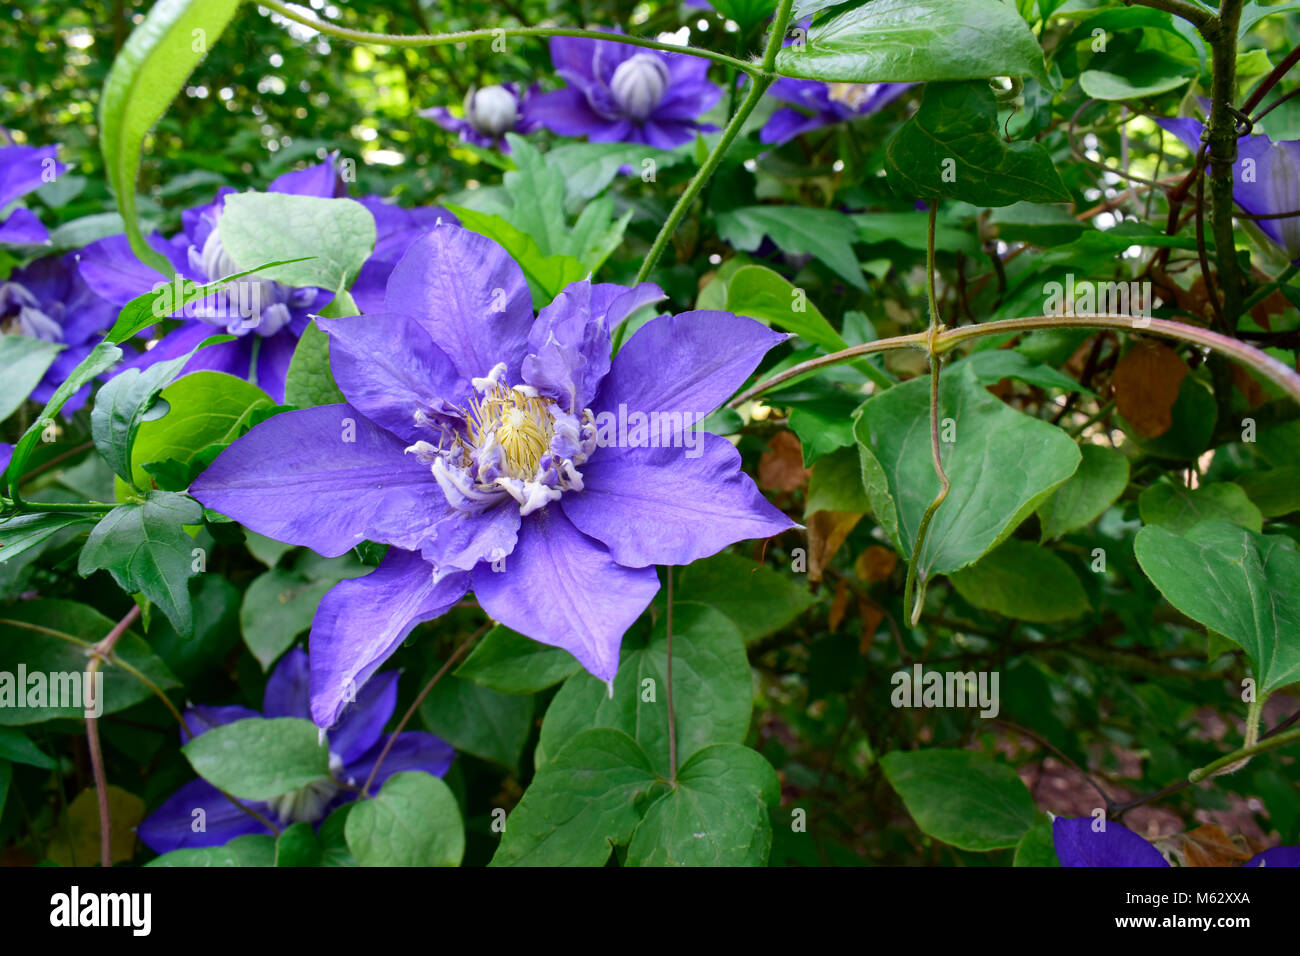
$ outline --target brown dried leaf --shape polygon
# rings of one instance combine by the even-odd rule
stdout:
[[[1160,343],[1141,341],[1120,359],[1113,373],[1112,384],[1118,411],[1143,438],[1155,438],[1167,432],[1172,425],[1172,408],[1178,396],[1180,387],[1189,370],[1182,358],[1172,349]]]
[[[806,523],[809,544],[808,567],[809,582],[816,583],[821,581],[824,571],[853,528],[864,515],[857,513],[831,511],[818,511],[808,518]]]
[[[1254,856],[1254,852],[1239,845],[1219,827],[1214,825],[1204,825],[1181,835],[1180,839],[1186,860],[1186,865],[1190,867],[1228,867],[1237,866]]]
[[[896,554],[890,549],[877,545],[871,545],[859,555],[855,562],[854,569],[859,578],[872,583],[888,579],[895,569],[898,559]]]
[[[841,577],[836,587],[829,612],[828,627],[829,632],[834,634],[843,620],[847,608],[849,594],[846,581]]]
[[[859,650],[862,655],[868,654],[874,638],[884,619],[884,611],[880,606],[867,599],[859,598],[858,603],[859,611],[863,621]]]
[[[758,467],[758,483],[760,487],[769,490],[786,492],[795,490],[808,480],[812,471],[803,467],[801,442],[792,431],[785,430],[777,433],[769,442],[768,450],[761,455]]]

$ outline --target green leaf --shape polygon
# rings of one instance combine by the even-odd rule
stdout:
[[[796,287],[774,271],[765,266],[742,266],[734,272],[727,286],[725,311],[754,318],[764,324],[795,333],[809,342],[830,353],[845,348],[847,344],[824,317],[814,304],[808,301],[805,291]],[[756,241],[762,241],[760,233]]]
[[[789,410],[789,426],[799,438],[802,447],[804,467],[808,467],[822,457],[840,448],[854,445],[854,414],[863,400],[863,396],[837,390],[824,398],[801,402]]]
[[[979,0],[871,0],[813,25],[805,45],[783,49],[775,60],[778,73],[787,76],[854,83],[957,80],[1032,75],[1050,87],[1038,42],[1013,5]]]
[[[727,19],[734,21],[740,27],[742,36],[768,19],[774,14],[778,5],[776,0],[714,0],[712,5],[717,12]],[[802,18],[797,16],[792,22]]]
[[[31,513],[17,515],[0,521],[0,565],[42,544],[65,529],[82,528],[88,531],[95,519],[86,515],[43,513]]]
[[[86,383],[115,364],[122,357],[122,351],[115,344],[101,343],[96,345],[83,361],[76,367],[56,390],[35,420],[24,433],[15,446],[7,472],[11,489],[25,472],[25,466],[32,449],[38,442],[45,427],[62,408],[65,403]]]
[[[510,769],[516,769],[526,741],[531,730],[534,703],[532,695],[514,695],[501,693],[472,681],[445,675],[434,687],[420,706],[421,717],[430,731],[448,742],[458,750],[475,755]]]
[[[544,255],[531,235],[518,229],[502,217],[448,204],[447,208],[459,218],[463,227],[491,239],[501,245],[519,265],[529,286],[535,308],[541,308],[548,304],[569,284],[586,277],[589,271],[578,259],[567,255]]]
[[[677,751],[685,757],[710,744],[738,744],[745,740],[754,693],[745,647],[732,623],[712,607],[677,606],[672,622],[673,702],[677,725]],[[564,682],[542,721],[541,752],[553,755],[574,736],[590,727],[615,727],[636,739],[660,773],[668,774],[667,619],[660,616],[648,645],[639,645],[632,635],[625,636],[612,696],[607,684],[581,670]]]
[[[305,260],[299,259],[269,261],[257,267],[238,272],[203,285],[176,275],[167,283],[159,282],[156,288],[133,299],[123,307],[106,337],[107,342],[119,344],[163,319],[183,310],[188,305],[199,302],[211,295],[230,286],[235,280],[279,266]]]
[[[1241,486],[1228,482],[1211,483],[1194,489],[1171,482],[1162,482],[1143,490],[1138,500],[1140,516],[1143,524],[1163,527],[1177,534],[1184,534],[1199,522],[1212,519],[1230,522],[1257,533],[1261,532],[1263,519],[1261,512],[1251,501]]]
[[[920,555],[915,556],[921,581],[935,574],[947,574],[973,563],[1003,540],[1077,469],[1082,456],[1074,442],[1060,429],[1009,408],[979,385],[971,367],[954,366],[942,375],[940,393],[941,458],[952,489],[934,516]],[[874,514],[891,537],[899,553],[910,559],[921,517],[940,487],[933,468],[929,424],[929,380],[922,376],[874,396],[861,407],[855,431],[862,457],[863,475]],[[948,419],[954,442],[942,441]]]
[[[886,145],[886,169],[891,188],[901,195],[932,200],[955,199],[984,207],[1005,206],[1022,201],[1049,203],[1070,201],[1071,197],[1044,146],[1035,142],[1006,143],[1001,137],[994,94],[985,82],[927,84],[921,108],[891,136]]]
[[[743,642],[750,644],[787,626],[817,601],[799,578],[780,573],[739,555],[725,552],[681,568],[677,572],[675,606],[695,604],[710,608],[725,615],[738,631]]]
[[[1278,535],[1262,535],[1218,519],[1197,524],[1181,535],[1154,525],[1142,528],[1135,539],[1135,552],[1142,569],[1169,602],[1189,617],[1223,635],[1244,649],[1254,666],[1261,701],[1274,689],[1300,678],[1300,556],[1292,539]]]
[[[120,505],[107,514],[92,530],[79,558],[78,571],[84,578],[99,569],[108,570],[120,587],[129,594],[142,593],[163,611],[181,636],[190,637],[194,631],[188,581],[193,573],[195,541],[183,531],[183,526],[200,524],[203,509],[188,496],[169,492],[155,491],[149,493],[144,501]]]
[[[150,645],[182,682],[188,685],[220,668],[226,657],[239,644],[238,619],[239,589],[218,574],[202,574],[193,597],[195,632],[191,638],[182,637],[166,619],[152,622],[149,626]]]
[[[992,348],[972,354],[966,361],[974,368],[977,380],[984,385],[994,385],[1006,378],[1012,378],[1042,388],[1050,388],[1090,395],[1096,394],[1050,365],[1035,363],[1020,351]]]
[[[633,834],[627,853],[627,864],[635,866],[766,866],[772,838],[768,807],[780,801],[780,786],[776,773],[761,754],[735,743],[707,747],[694,754],[680,769],[674,786],[650,806]]]
[[[322,857],[322,850],[313,831],[312,824],[305,822],[299,822],[291,825],[283,830],[276,839],[275,848],[274,867],[312,867],[321,865]]]
[[[1015,619],[1034,622],[1052,622],[1076,617],[1089,609],[1088,598],[1076,575],[1065,561],[1048,549],[1020,539],[1009,539],[972,565],[949,575],[953,586],[972,605]]]
[[[331,813],[321,825],[316,834],[316,839],[321,849],[321,860],[318,865],[329,867],[354,867],[358,865],[356,860],[346,843],[345,827],[347,818],[357,803],[346,803]]]
[[[54,769],[57,765],[56,761],[40,750],[25,733],[6,727],[0,727],[0,760],[23,764],[43,769]]]
[[[542,644],[498,624],[484,637],[454,673],[460,677],[505,694],[531,694],[556,684],[578,671],[581,665],[568,651]]]
[[[860,456],[855,448],[844,448],[818,459],[812,470],[804,511],[805,517],[822,510],[856,513],[866,513],[870,511],[870,503],[863,485]]]
[[[1027,830],[1017,845],[1013,860],[1013,867],[1059,867],[1060,863],[1055,850],[1052,827],[1051,823],[1039,823]]]
[[[163,389],[159,396],[169,409],[163,418],[141,422],[132,449],[132,479],[136,487],[148,487],[149,475],[144,466],[153,463],[173,460],[184,466],[195,468],[204,463],[200,453],[213,447],[223,448],[240,436],[251,412],[256,408],[274,406],[274,401],[262,390],[248,382],[224,373],[204,370],[189,374]]]
[[[374,798],[357,803],[346,817],[345,832],[348,847],[360,866],[458,866],[464,854],[465,837],[460,812],[453,794],[442,780],[427,773],[412,771],[393,775]]]
[[[220,847],[176,850],[158,857],[145,865],[151,867],[270,867],[276,864],[277,842],[272,836],[260,834],[248,834],[234,839]]]
[[[742,743],[748,729],[753,698],[752,677],[743,644],[734,626],[723,614],[708,607],[678,605],[674,614],[673,681],[678,753],[687,756],[712,743]],[[636,740],[659,772],[666,775],[669,759],[666,684],[666,619],[662,615],[647,646],[637,646],[632,634],[626,637],[611,697],[608,685],[583,670],[566,680],[548,709],[541,728],[540,745],[545,754],[554,755],[581,731],[594,727],[618,728]]]
[[[18,409],[44,377],[50,366],[63,348],[61,344],[16,334],[0,335],[0,368],[4,368],[4,375],[0,382],[0,420],[7,418]]]
[[[1077,471],[1037,508],[1044,541],[1051,540],[1092,522],[1117,500],[1127,486],[1129,478],[1129,461],[1118,451],[1102,446],[1089,444],[1081,447],[1082,460]]]
[[[285,402],[300,408],[314,407],[319,405],[343,403],[347,400],[333,379],[329,358],[329,338],[313,320],[303,333],[291,359],[286,378],[285,391]]]
[[[115,194],[132,249],[140,260],[168,277],[174,272],[168,260],[148,245],[137,224],[135,185],[145,137],[170,104],[211,45],[215,44],[239,6],[239,0],[159,0],[132,32],[112,64],[100,98],[99,119],[102,152],[109,184]]]
[[[619,174],[623,166],[631,166],[631,176],[639,180],[645,169],[643,161],[652,159],[656,172],[686,160],[684,154],[635,143],[613,142],[594,143],[583,142],[564,144],[551,149],[545,155],[545,165],[559,170],[564,180],[566,202],[572,204],[598,196]]]
[[[1300,509],[1300,467],[1291,466],[1258,470],[1245,473],[1236,478],[1236,483],[1242,488],[1264,517],[1272,518],[1287,515]]]
[[[293,644],[295,637],[307,630],[323,597],[338,581],[333,579],[313,580],[295,571],[273,568],[255,578],[244,593],[239,612],[240,625],[245,644],[265,671]]]
[[[306,260],[262,269],[259,276],[293,287],[316,287],[331,291],[349,288],[375,247],[377,230],[371,211],[352,199],[254,192],[227,195],[218,226],[222,245],[239,267],[246,268],[268,259],[281,260],[310,256]]]
[[[627,844],[642,817],[641,807],[658,780],[643,749],[628,735],[620,730],[597,728],[577,734],[537,772],[519,803],[508,816],[500,845],[490,865],[569,866],[601,866],[609,857],[611,846]]]
[[[0,674],[14,675],[12,686],[0,676],[0,725],[26,725],[58,717],[83,718],[85,697],[63,698],[71,706],[56,706],[54,690],[71,691],[70,678],[75,674],[83,685],[90,647],[108,635],[115,623],[89,606],[65,600],[43,599],[19,603],[0,611]],[[154,696],[147,685],[125,670],[107,661],[99,671],[103,676],[103,714],[116,713]],[[125,632],[116,645],[113,653],[163,690],[179,686],[167,667],[134,632]],[[26,695],[20,695],[17,679],[21,667],[28,676]],[[39,682],[44,688],[43,700],[35,696],[36,686],[31,677],[38,673],[45,675]],[[50,686],[50,674],[61,675],[58,688]]]
[[[1093,69],[1084,70],[1079,76],[1079,86],[1088,97],[1108,101],[1132,101],[1165,93],[1186,85],[1198,72],[1196,67],[1154,50],[1146,50],[1139,56],[1119,60],[1120,71],[1108,71]]]
[[[921,830],[941,842],[969,851],[983,851],[1014,847],[1034,823],[1035,809],[1032,798],[1014,770],[982,753],[963,750],[930,749],[913,751],[894,751],[882,757],[880,763],[886,777]]]
[[[180,749],[198,774],[218,788],[242,799],[265,800],[284,795],[307,786],[327,783],[329,779],[329,748],[319,740],[317,727],[308,720],[293,718],[266,719],[258,717],[245,719],[213,728],[193,738]]]
[[[812,254],[852,285],[863,290],[868,289],[862,269],[851,247],[858,237],[858,227],[850,217],[835,211],[799,206],[760,205],[736,208],[717,214],[717,229],[720,237],[738,249],[752,252],[758,249],[765,234],[785,252],[793,255]],[[734,276],[728,286],[729,301],[734,291],[739,291],[745,285]],[[791,301],[788,295],[779,305],[781,311],[788,316],[791,311]]]
[[[12,776],[12,764],[7,760],[0,758],[0,813],[3,813]]]
[[[990,217],[990,221],[998,227],[999,237],[1008,242],[1025,241],[1040,246],[1057,246],[1077,239],[1090,228],[1086,223],[1078,221],[1066,210],[1060,207],[1023,202],[1019,202],[997,209]]]
[[[207,345],[229,340],[231,336],[213,336],[181,356],[151,365],[143,369],[131,368],[118,374],[98,391],[91,417],[92,436],[98,451],[113,470],[126,481],[132,481],[131,461],[133,444],[138,430],[146,418],[155,417],[155,399],[160,391],[176,377],[194,354]]]

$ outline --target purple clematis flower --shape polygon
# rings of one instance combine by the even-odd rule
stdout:
[[[137,367],[183,355],[216,332],[229,332],[238,338],[200,350],[185,366],[186,372],[208,369],[252,379],[278,402],[283,401],[288,367],[299,338],[315,314],[333,297],[331,292],[315,288],[291,288],[276,282],[251,278],[243,281],[256,288],[260,307],[250,317],[233,296],[212,297],[187,309],[180,326],[163,335],[154,347],[123,367]],[[221,244],[217,223],[231,188],[222,188],[213,202],[183,212],[181,233],[169,240],[154,234],[148,242],[166,257],[181,277],[203,284],[239,271]],[[362,201],[375,217],[378,232],[376,250],[357,278],[355,300],[372,304],[405,247],[439,216],[452,218],[441,209],[403,210],[371,197]],[[94,291],[120,306],[157,287],[161,277],[135,257],[124,235],[97,241],[83,250],[80,270]],[[325,162],[280,176],[270,184],[269,191],[327,198],[343,197],[347,191],[331,157]]]
[[[764,144],[782,145],[805,133],[831,125],[852,120],[876,112],[895,100],[915,83],[825,83],[817,81],[781,78],[770,87],[768,95],[792,105],[776,110],[761,130],[760,139]]]
[[[66,171],[67,167],[56,160],[57,146],[36,147],[23,145],[2,145],[0,149],[0,210]],[[17,208],[0,223],[0,245],[30,245],[47,243],[49,239],[48,231],[33,212],[24,208]],[[0,128],[0,140],[8,140],[8,132]]]
[[[504,134],[511,132],[526,135],[535,131],[541,124],[536,118],[529,115],[529,102],[538,92],[539,88],[536,84],[521,96],[515,83],[508,83],[470,90],[464,101],[464,117],[453,116],[446,107],[435,107],[419,111],[419,115],[431,119],[445,129],[458,134],[461,141],[468,142],[483,148],[496,148],[505,153],[510,150]]]
[[[11,460],[14,448],[12,444],[0,442],[0,477],[6,471]]]
[[[246,804],[282,827],[298,822],[319,823],[339,806],[356,798],[356,791],[341,789],[338,782],[360,788],[369,776],[385,744],[383,730],[396,706],[398,672],[390,671],[376,676],[344,711],[338,724],[328,734],[331,780],[322,780],[267,802]],[[206,780],[197,779],[181,787],[137,828],[144,843],[159,854],[179,849],[220,846],[241,835],[270,833],[263,824],[241,810]],[[244,719],[309,718],[308,681],[308,655],[296,647],[283,656],[266,684],[262,714],[241,706],[199,706],[188,709],[184,719],[197,736],[216,727]],[[451,746],[431,734],[413,731],[400,733],[370,786],[374,792],[392,775],[404,771],[422,771],[440,777],[447,772],[456,753]],[[206,831],[194,832],[195,809],[204,809]],[[182,744],[190,738],[182,731]]]
[[[1300,140],[1274,142],[1266,134],[1239,137],[1233,179],[1233,199],[1244,212],[1252,216],[1266,216],[1300,211]],[[1279,218],[1254,220],[1257,226],[1288,255],[1294,264],[1300,266],[1300,214]],[[1157,119],[1158,125],[1177,136],[1194,154],[1201,148],[1204,125],[1193,118],[1183,117],[1171,119]]]
[[[1068,819],[1059,817],[1053,820],[1053,841],[1060,864],[1067,867],[1166,867],[1171,866],[1163,855],[1149,842],[1119,823],[1107,822],[1105,831],[1097,832],[1093,830],[1094,819],[1090,817]],[[1260,853],[1242,865],[1247,867],[1266,866],[1300,866],[1300,847],[1276,847]]]
[[[693,428],[741,385],[769,349],[787,338],[750,319],[712,310],[662,316],[643,325],[611,360],[610,330],[639,307],[664,297],[656,286],[573,283],[534,319],[529,291],[520,268],[496,242],[444,223],[411,246],[388,280],[386,314],[319,322],[330,337],[332,373],[349,403],[287,412],[260,424],[224,451],[190,488],[195,498],[262,534],[336,557],[367,539],[393,546],[374,573],[337,584],[322,601],[312,626],[312,714],[323,728],[337,720],[348,686],[362,686],[416,624],[442,614],[472,589],[490,617],[540,642],[568,650],[596,677],[613,680],[623,633],[647,607],[659,587],[655,564],[684,565],[742,539],[769,537],[795,525],[759,494],[730,442]]]
[[[76,255],[45,257],[12,272],[8,280],[0,282],[0,331],[6,334],[21,334],[64,346],[30,397],[45,403],[71,372],[89,353],[105,330],[111,326],[118,312],[117,307],[96,295],[79,276]],[[66,403],[63,410],[69,416],[86,402],[90,387],[86,385]]]
[[[537,96],[530,101],[527,115],[561,136],[586,136],[593,142],[633,142],[669,150],[691,140],[697,132],[715,131],[716,127],[697,122],[697,118],[715,105],[722,91],[707,80],[708,60],[683,54],[670,54],[617,42],[557,36],[551,40],[551,57],[557,73],[569,84],[567,88]]]

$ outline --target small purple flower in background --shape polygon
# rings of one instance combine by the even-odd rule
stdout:
[[[12,444],[0,442],[0,477],[6,471],[11,460],[14,448]]]
[[[319,823],[339,806],[357,798],[358,792],[341,788],[338,782],[358,788],[365,784],[385,744],[384,728],[396,707],[398,672],[392,671],[377,675],[344,711],[338,724],[328,734],[331,781],[323,780],[267,802],[245,804],[283,827],[298,822]],[[179,849],[220,846],[241,835],[270,833],[265,826],[244,812],[205,780],[197,779],[181,787],[137,828],[144,843],[159,854]],[[291,717],[310,720],[308,690],[309,666],[307,653],[294,647],[281,660],[266,683],[262,714],[241,706],[193,706],[184,714],[186,723],[198,735],[219,726],[246,719]],[[455,754],[451,746],[431,734],[413,731],[400,733],[371,785],[374,792],[392,775],[404,771],[422,771],[440,777],[448,771]],[[205,810],[206,831],[193,833],[194,810]],[[182,743],[190,738],[182,731]]]
[[[1244,212],[1252,216],[1266,216],[1300,211],[1300,140],[1274,142],[1266,134],[1239,137],[1237,144],[1237,158],[1233,172],[1233,199]],[[1284,251],[1293,264],[1300,266],[1300,214],[1278,218],[1254,220],[1255,224]],[[1177,136],[1195,154],[1201,148],[1204,125],[1193,118],[1182,117],[1173,119],[1157,119],[1158,125]]]
[[[871,114],[893,102],[914,83],[869,83],[865,84],[833,83],[787,78],[780,78],[770,88],[767,94],[778,100],[791,104],[775,111],[761,130],[760,139],[765,144],[782,145],[805,133]]]
[[[76,255],[44,257],[12,272],[8,280],[0,281],[0,332],[28,336],[64,346],[30,397],[44,403],[91,350],[116,317],[118,308],[95,294],[79,276]],[[90,391],[86,385],[65,404],[63,412],[70,416],[83,405]]]
[[[542,124],[528,115],[530,99],[537,94],[538,88],[535,84],[521,97],[515,84],[509,83],[470,90],[464,101],[464,117],[454,117],[446,107],[435,107],[419,111],[419,115],[431,119],[445,129],[458,134],[460,140],[485,148],[496,148],[504,152],[510,152],[504,135],[510,131],[524,136],[536,130]]]
[[[315,288],[291,288],[279,283],[250,277],[246,282],[257,285],[259,308],[251,320],[230,296],[214,296],[188,309],[180,326],[162,336],[155,346],[122,367],[140,367],[185,354],[216,332],[236,334],[236,340],[207,347],[196,354],[185,366],[185,372],[208,369],[252,379],[277,402],[282,402],[289,364],[299,339],[314,315],[332,299],[332,292]],[[170,239],[151,235],[150,244],[168,259],[181,277],[204,284],[239,271],[221,243],[217,224],[227,196],[235,191],[222,188],[213,202],[183,212],[181,233]],[[441,209],[403,210],[372,197],[363,202],[376,218],[378,234],[375,253],[363,268],[358,280],[360,297],[373,304],[375,289],[381,289],[404,248],[439,217],[453,218]],[[97,241],[83,250],[80,270],[91,288],[119,306],[157,287],[161,277],[135,257],[124,235]],[[270,184],[269,191],[328,198],[343,197],[347,191],[331,157],[326,162],[282,175]]]
[[[551,55],[557,74],[569,84],[567,88],[537,96],[529,102],[527,115],[561,136],[586,136],[593,142],[633,142],[668,150],[689,141],[698,133],[717,129],[696,120],[716,104],[722,91],[707,80],[708,60],[683,54],[670,54],[621,43],[584,38],[556,37],[551,39]]]
[[[62,174],[68,168],[56,160],[57,146],[36,147],[23,145],[0,145],[0,210]],[[33,245],[49,242],[49,232],[32,211],[19,207],[0,223],[0,245]],[[0,127],[0,142],[9,142],[8,132]]]
[[[1068,819],[1059,817],[1053,820],[1053,838],[1056,854],[1061,865],[1067,867],[1170,867],[1169,863],[1156,847],[1142,837],[1118,823],[1107,821],[1105,831],[1093,831],[1094,818],[1090,817]],[[1258,854],[1242,865],[1247,867],[1262,866],[1300,866],[1300,847],[1276,847]]]
[[[331,369],[349,403],[288,412],[260,424],[224,451],[190,489],[197,499],[262,534],[337,557],[367,539],[393,546],[375,572],[334,586],[318,608],[311,631],[312,716],[323,728],[335,724],[349,686],[362,686],[418,623],[440,616],[471,589],[490,617],[542,643],[568,649],[591,673],[608,682],[616,672],[622,635],[647,607],[660,586],[654,565],[688,564],[740,540],[772,536],[795,525],[760,495],[730,442],[692,427],[736,391],[770,348],[788,338],[751,319],[713,310],[661,316],[643,325],[611,361],[610,330],[638,308],[664,298],[657,286],[573,283],[535,318],[522,270],[496,242],[444,223],[411,246],[389,279],[386,314],[320,321],[331,339]]]

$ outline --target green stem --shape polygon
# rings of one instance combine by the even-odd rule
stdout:
[[[1275,291],[1288,283],[1300,270],[1295,264],[1289,264],[1283,272],[1275,279],[1268,282],[1259,288],[1242,304],[1241,308],[1243,313],[1248,311],[1268,297]]]
[[[1187,0],[1125,0],[1127,5],[1137,4],[1169,12],[1187,20],[1199,28],[1204,27],[1215,19],[1214,14]]]
[[[1300,374],[1267,354],[1244,343],[1212,331],[1174,321],[1125,315],[1048,316],[1044,315],[989,322],[946,330],[934,337],[936,351],[944,353],[964,342],[986,336],[1051,329],[1107,329],[1124,330],[1188,342],[1220,352],[1253,369],[1280,387],[1293,400],[1300,404]],[[930,337],[928,331],[870,342],[800,363],[746,390],[728,404],[733,408],[791,379],[868,354],[904,348],[926,348]]]
[[[922,516],[912,548],[906,576],[903,606],[913,628],[919,623],[924,604],[926,581],[922,579],[917,589],[917,567],[932,519],[948,495],[951,486],[942,463],[939,426],[940,381],[943,354],[937,349],[937,339],[941,326],[936,294],[935,237],[937,214],[937,199],[930,202],[927,239],[927,289],[930,321],[927,339],[927,350],[929,354],[930,390],[929,406],[932,464],[940,485],[939,491]],[[914,604],[912,599],[914,588],[917,592]]]
[[[84,503],[38,502],[29,501],[24,499],[1,499],[6,509],[12,508],[18,513],[86,513],[103,514],[114,509],[116,504],[92,502]]]
[[[703,49],[669,44],[653,40],[609,32],[562,27],[507,27],[422,35],[381,34],[341,27],[297,10],[278,0],[258,0],[260,5],[286,18],[310,27],[324,34],[356,43],[405,48],[430,47],[509,37],[547,37],[564,36],[613,41],[666,52],[683,53],[727,65],[753,75],[758,72],[753,64],[730,56]]]
[[[1196,769],[1189,774],[1189,782],[1196,783],[1214,776],[1226,768],[1264,752],[1294,743],[1300,742],[1300,728],[1295,728],[1286,732],[1267,737],[1253,744],[1241,748],[1201,768]]]
[[[789,19],[793,0],[780,0],[763,58],[761,70],[746,66],[745,71],[750,77],[750,84],[745,97],[705,161],[688,184],[656,237],[637,274],[634,283],[644,282],[662,255],[675,232],[704,186],[716,170],[747,119],[767,89],[777,79],[771,72],[781,45]],[[618,326],[613,339],[613,349],[617,352],[626,334],[627,322]]]

